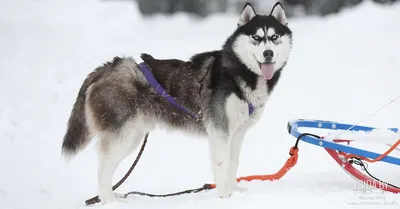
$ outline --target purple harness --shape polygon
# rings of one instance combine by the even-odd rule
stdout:
[[[170,96],[162,87],[157,81],[152,74],[149,68],[146,64],[146,63],[143,62],[139,64],[140,71],[141,70],[148,82],[156,91],[159,94],[163,97],[167,99],[167,101],[179,109],[183,110],[186,113],[192,117],[199,119],[201,118],[201,115],[194,113],[191,112],[184,107],[178,104],[173,97]],[[249,115],[250,115],[254,112],[254,108],[252,104],[248,102]]]

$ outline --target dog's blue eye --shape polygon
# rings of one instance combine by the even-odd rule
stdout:
[[[271,36],[271,40],[273,41],[277,40],[279,36],[275,34]]]
[[[252,36],[253,39],[257,41],[260,41],[262,39],[260,38],[262,37],[256,35]]]

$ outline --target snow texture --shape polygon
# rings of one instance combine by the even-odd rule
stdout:
[[[160,15],[147,19],[140,17],[136,7],[131,1],[65,0],[52,1],[48,0],[2,0],[0,4],[0,177],[0,209],[62,209],[85,208],[84,200],[97,193],[96,171],[97,161],[94,142],[69,163],[61,158],[60,149],[68,118],[78,91],[86,75],[98,66],[118,55],[127,55],[138,59],[141,52],[149,53],[158,58],[174,58],[187,59],[195,52],[218,49],[236,26],[238,15],[215,15],[200,21],[182,14],[167,17]],[[400,5],[383,6],[367,1],[358,6],[324,18],[310,17],[288,20],[294,32],[294,47],[290,60],[261,120],[247,135],[244,144],[239,171],[239,176],[277,172],[288,157],[288,152],[295,140],[286,130],[286,124],[289,120],[300,118],[330,120],[348,123],[355,123],[399,95],[400,57]],[[400,196],[387,193],[363,193],[352,178],[342,171],[322,148],[300,142],[299,162],[291,171],[279,181],[267,182],[254,181],[241,183],[249,189],[243,193],[235,193],[231,198],[221,199],[212,191],[167,198],[152,198],[136,196],[107,205],[96,205],[92,208],[161,208],[165,209],[242,208],[289,208],[302,207],[320,209],[357,208],[399,208]],[[139,164],[129,178],[117,191],[122,193],[133,190],[155,193],[168,193],[201,186],[212,181],[206,139],[198,139],[176,132],[170,133],[160,130],[150,134],[148,145]],[[399,100],[359,124],[381,128],[400,127]],[[382,163],[377,163],[369,166],[371,172],[384,180],[399,185],[400,167]],[[138,152],[134,152],[120,165],[114,177],[114,183],[124,174]],[[374,143],[366,145],[371,151],[388,149],[387,145]]]

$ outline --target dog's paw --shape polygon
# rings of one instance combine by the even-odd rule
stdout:
[[[100,199],[100,203],[103,205],[105,205],[116,201],[116,197],[111,195],[107,196],[101,196]]]
[[[236,177],[235,179],[230,181],[230,186],[234,192],[235,191],[236,191],[241,193],[246,191],[248,190],[247,188],[243,186],[239,186],[237,180],[236,182]]]
[[[219,187],[217,185],[217,187],[218,196],[221,198],[227,198],[231,196],[233,192],[233,189],[228,185],[224,186],[226,185],[224,185]]]
[[[125,195],[123,194],[114,192],[114,194],[116,198],[125,199]]]
[[[100,200],[103,205],[113,202],[120,201],[122,201],[123,203],[124,199],[124,194],[122,194],[113,192],[111,193],[104,194],[100,196]]]

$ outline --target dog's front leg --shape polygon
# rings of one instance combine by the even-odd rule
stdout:
[[[216,110],[212,117],[212,122],[208,124],[207,129],[209,136],[209,140],[212,158],[212,162],[214,174],[214,181],[216,185],[218,193],[220,197],[229,197],[233,192],[233,187],[237,187],[235,183],[233,186],[231,177],[236,175],[238,156],[243,137],[239,135],[234,138],[234,134],[237,134],[238,128],[242,126],[244,122],[248,117],[247,112],[247,103],[239,98],[234,94],[232,94],[226,98],[225,106],[220,106],[215,108]],[[232,170],[231,166],[232,161],[234,164]],[[230,155],[234,152],[232,156]],[[235,141],[233,145],[233,141]]]
[[[237,184],[237,176],[236,176],[238,168],[239,163],[239,159],[244,138],[245,134],[245,130],[243,129],[238,129],[234,135],[233,134],[230,150],[230,159],[229,178],[229,182],[232,188],[232,189],[241,192],[248,190],[244,187],[239,187]]]
[[[211,157],[213,170],[214,180],[219,197],[224,198],[231,196],[233,191],[229,183],[230,151],[230,144],[231,140],[229,139],[228,135],[221,131],[217,131],[214,133],[210,134],[209,140],[209,144],[211,153]]]

